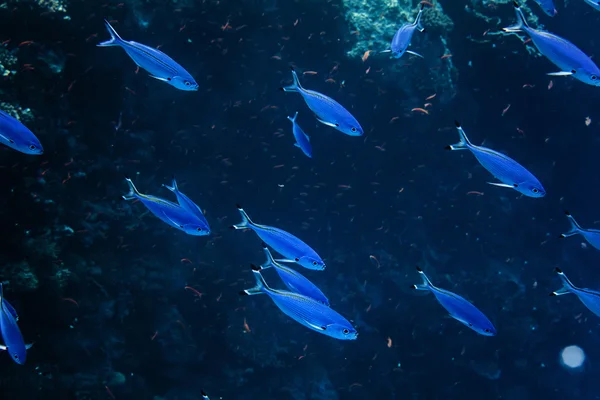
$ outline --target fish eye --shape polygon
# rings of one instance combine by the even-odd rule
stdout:
[[[184,82],[186,86],[190,86],[192,84],[188,81],[186,81]]]
[[[486,329],[488,328],[484,329],[484,330],[486,333],[490,333],[490,329]]]
[[[15,354],[14,356],[13,356],[15,360],[19,360],[19,356]]]
[[[349,334],[349,330],[347,329],[345,329],[342,331],[344,335],[345,335]]]
[[[198,226],[197,231],[199,231],[199,232],[203,231],[203,229],[199,227]]]
[[[31,150],[35,150],[36,148],[36,146],[34,145],[30,145],[29,148]]]
[[[595,75],[591,75],[590,79],[591,78],[593,80],[597,80],[597,76]]]
[[[314,260],[312,264],[316,266],[318,263],[315,261]]]
[[[352,132],[356,132],[358,130],[354,127],[352,127],[351,130]]]
[[[532,191],[534,193],[539,193],[539,190],[537,188],[533,188]]]

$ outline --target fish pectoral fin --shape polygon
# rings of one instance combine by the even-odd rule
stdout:
[[[165,82],[168,82],[172,79],[168,78],[163,78],[152,75],[148,75],[151,77],[158,80]]]
[[[405,51],[405,52],[419,57],[422,58],[424,58],[424,56],[423,56],[418,53],[408,50]]]
[[[306,322],[306,324],[314,328],[315,330],[324,331],[327,329],[327,326],[320,326]]]
[[[328,122],[321,119],[317,118],[318,121],[323,124],[328,126],[336,128],[339,127],[339,124],[337,123]]]
[[[577,72],[574,70],[570,71],[563,71],[551,73],[547,73],[548,76],[571,76],[575,74]]]
[[[517,184],[511,185],[503,183],[489,182],[487,182],[488,184],[500,187],[511,188],[515,188],[519,186]]]
[[[297,143],[294,143],[294,146],[300,148],[302,147]]]

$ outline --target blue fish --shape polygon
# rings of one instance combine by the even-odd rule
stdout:
[[[179,206],[183,208],[198,218],[204,229],[205,235],[210,235],[210,228],[208,222],[199,206],[194,203],[191,199],[181,192],[179,190],[175,178],[172,178],[172,186],[162,185],[176,195]]]
[[[423,4],[421,7],[414,22],[412,23],[407,23],[400,27],[394,36],[391,43],[391,50],[393,58],[399,58],[406,53],[412,54],[419,57],[423,58],[423,56],[415,52],[407,50],[411,42],[415,30],[422,32],[425,30],[422,26],[420,22],[423,11]]]
[[[292,122],[293,126],[293,134],[296,141],[295,146],[301,149],[307,157],[312,158],[312,147],[310,143],[310,139],[301,128],[296,121],[298,115],[297,111],[293,117],[287,116],[287,118]]]
[[[17,324],[18,316],[15,310],[3,296],[3,287],[0,282],[0,332],[3,339],[4,345],[0,350],[7,350],[14,362],[23,365],[26,359],[26,351],[29,346],[25,345],[21,332]]]
[[[153,196],[142,194],[137,190],[130,178],[126,178],[130,190],[128,194],[121,197],[126,200],[139,199],[148,209],[153,214],[167,224],[190,235],[197,236],[204,236],[210,233],[206,228],[205,222],[201,220],[196,216],[184,208],[172,202]]]
[[[341,340],[354,340],[358,338],[358,333],[348,320],[335,311],[324,304],[309,297],[296,293],[272,289],[266,283],[260,272],[260,268],[253,266],[252,269],[256,282],[256,287],[239,292],[242,295],[248,295],[267,294],[281,311],[299,323],[319,333]]]
[[[580,226],[568,211],[564,211],[571,225],[571,230],[567,232],[560,235],[560,237],[564,238],[572,236],[579,234],[583,236],[586,241],[596,249],[600,250],[600,230],[594,229],[585,229]]]
[[[547,74],[553,76],[571,76],[587,84],[595,86],[600,86],[600,70],[591,58],[573,44],[563,38],[551,33],[534,29],[528,26],[522,11],[515,1],[514,5],[518,21],[516,25],[502,29],[506,32],[510,32],[514,33],[525,32],[530,38],[541,54],[547,58],[561,70],[559,72]]]
[[[293,79],[292,85],[280,89],[286,92],[299,92],[312,112],[316,115],[318,121],[328,126],[332,127],[345,134],[351,136],[360,136],[364,133],[362,128],[356,119],[352,115],[352,114],[336,101],[329,97],[316,91],[305,89],[301,86],[299,79],[294,69],[291,68]]]
[[[201,391],[201,395],[203,400],[210,400],[207,394],[202,390]]]
[[[231,226],[234,229],[252,229],[260,238],[264,242],[287,259],[277,259],[278,262],[294,262],[299,264],[305,268],[313,270],[325,270],[325,264],[321,258],[314,250],[301,240],[293,235],[287,232],[277,228],[264,225],[254,224],[242,207],[237,205],[238,210],[241,214],[242,220],[239,224]]]
[[[267,246],[263,242],[263,249],[267,259],[265,263],[260,266],[260,268],[265,269],[272,267],[274,267],[279,276],[290,291],[309,297],[326,305],[329,306],[329,301],[319,288],[298,272],[286,266],[280,264],[276,262]]]
[[[584,288],[575,287],[566,276],[559,268],[555,268],[555,270],[562,282],[563,287],[551,293],[550,296],[558,296],[571,293],[575,294],[578,298],[590,311],[600,317],[600,292]]]
[[[503,154],[485,147],[473,145],[467,137],[459,122],[455,122],[460,138],[458,143],[445,147],[450,150],[469,150],[477,159],[481,165],[502,183],[496,183],[488,182],[489,184],[501,187],[511,188],[521,193],[526,196],[536,198],[544,197],[546,192],[539,180],[525,168],[509,157]]]
[[[32,155],[39,155],[43,154],[43,148],[37,137],[24,125],[18,120],[5,112],[0,110],[0,142],[13,149],[25,154]]]
[[[443,289],[438,288],[433,285],[421,269],[417,266],[417,270],[423,280],[423,284],[417,285],[413,285],[413,289],[431,291],[435,296],[439,303],[449,312],[450,316],[481,335],[488,336],[495,336],[497,332],[490,320],[479,310],[467,300],[456,294]]]
[[[589,5],[593,8],[598,11],[600,11],[600,1],[596,0],[584,0],[585,3]]]
[[[535,0],[536,3],[541,7],[545,14],[546,14],[551,17],[553,17],[557,15],[557,11],[553,2],[553,0]]]
[[[109,22],[105,20],[105,25],[111,37],[110,40],[99,43],[98,47],[118,46],[123,48],[132,60],[141,68],[145,70],[154,78],[167,83],[180,90],[189,91],[194,91],[198,90],[198,85],[192,76],[180,65],[164,53],[158,50],[134,41],[126,41],[121,38],[110,24]]]

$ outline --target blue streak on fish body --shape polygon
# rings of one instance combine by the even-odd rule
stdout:
[[[310,143],[310,139],[302,129],[296,121],[298,115],[297,111],[293,117],[287,116],[287,119],[291,121],[293,125],[293,134],[296,141],[295,146],[301,149],[302,151],[307,157],[312,158],[312,147]]]
[[[583,236],[586,241],[596,249],[600,250],[600,230],[594,229],[585,229],[581,227],[568,211],[564,211],[571,225],[571,230],[567,232],[560,235],[560,237],[564,238],[572,236],[579,234]]]
[[[417,285],[413,285],[413,289],[431,291],[435,296],[438,302],[449,312],[450,316],[481,335],[488,336],[495,336],[497,332],[490,320],[478,309],[471,303],[457,294],[436,287],[430,281],[421,269],[417,266],[417,270],[423,280],[423,284]]]
[[[284,92],[299,92],[302,96],[310,110],[316,115],[318,121],[343,133],[350,136],[362,136],[364,132],[358,121],[340,104],[331,98],[321,93],[312,90],[304,89],[301,85],[297,74],[293,68],[291,68],[293,79],[292,85],[281,88]]]
[[[534,29],[528,26],[522,11],[516,1],[514,5],[517,17],[517,24],[503,29],[503,31],[515,33],[524,32],[528,35],[541,54],[547,58],[561,70],[559,72],[547,74],[553,76],[571,76],[580,81],[593,86],[600,86],[600,70],[591,58],[573,44],[565,39],[549,32]]]
[[[526,196],[536,198],[544,197],[546,192],[542,185],[537,178],[524,167],[509,157],[497,151],[481,146],[477,146],[472,144],[467,137],[466,134],[458,122],[455,122],[460,138],[460,142],[446,147],[450,150],[469,150],[476,158],[483,167],[503,183],[489,183],[496,186],[511,188],[521,193]]]
[[[600,1],[596,0],[584,0],[586,4],[590,5],[593,8],[598,11],[600,11]]]
[[[259,267],[252,266],[252,270],[256,281],[256,286],[250,289],[243,290],[240,294],[245,295],[267,294],[282,312],[299,323],[312,330],[339,340],[354,340],[358,338],[358,333],[351,323],[338,313],[326,305],[309,297],[296,293],[272,289],[267,284],[261,274]]]
[[[425,30],[422,26],[420,22],[423,11],[423,5],[422,5],[413,23],[407,23],[400,27],[393,37],[391,44],[391,50],[393,58],[399,58],[407,52],[422,57],[420,54],[413,52],[407,50],[411,42],[415,30],[419,30],[421,33]]]
[[[330,305],[328,299],[319,288],[298,272],[275,261],[270,251],[264,243],[263,245],[263,249],[267,259],[261,266],[262,269],[266,269],[273,266],[280,278],[290,291],[309,297],[328,306]]]
[[[276,260],[280,262],[294,262],[299,264],[305,268],[313,270],[325,270],[325,263],[321,258],[311,247],[295,236],[278,228],[265,225],[255,224],[249,217],[242,207],[238,205],[237,207],[242,219],[240,223],[232,226],[233,229],[252,229],[259,237],[262,241],[286,258],[285,260]]]
[[[24,342],[23,338],[17,323],[16,312],[14,309],[3,296],[3,287],[0,282],[0,332],[3,339],[4,345],[13,360],[18,364],[24,364],[26,359],[26,353],[27,347]]]
[[[600,317],[600,292],[585,288],[579,288],[573,285],[564,273],[559,268],[555,268],[555,270],[562,282],[563,287],[551,293],[550,296],[558,296],[571,293],[576,295],[578,298],[591,312]]]
[[[211,231],[208,222],[199,206],[183,193],[179,191],[175,178],[172,178],[172,186],[164,185],[163,186],[175,194],[178,202],[179,206],[183,208],[198,218],[199,222],[204,228],[203,235],[209,235]]]
[[[552,17],[556,16],[558,12],[557,11],[554,4],[553,0],[535,0],[535,1],[540,7],[544,12],[548,16]]]
[[[108,31],[111,36],[110,40],[99,43],[98,47],[118,46],[124,49],[131,59],[141,68],[145,70],[154,78],[167,83],[180,90],[187,91],[194,91],[198,90],[198,85],[192,76],[180,65],[164,53],[151,47],[132,41],[126,41],[121,38],[116,31],[106,19],[105,24]]]
[[[18,120],[5,112],[0,110],[0,143],[20,152],[29,155],[39,155],[43,154],[43,148],[37,137],[24,125]]]
[[[208,234],[206,230],[204,222],[199,219],[193,214],[184,208],[170,201],[153,196],[142,194],[138,191],[130,179],[126,178],[130,191],[125,195],[121,197],[126,200],[131,200],[136,199],[140,200],[149,211],[165,223],[190,235],[197,236],[204,236]]]

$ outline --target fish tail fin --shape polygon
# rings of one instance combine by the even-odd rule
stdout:
[[[424,4],[421,4],[421,6],[416,18],[414,24],[416,27],[420,32],[424,32],[425,30],[425,29],[421,23],[421,19],[423,12],[424,8]]]
[[[460,141],[455,144],[447,146],[446,149],[451,150],[462,150],[469,149],[470,146],[472,146],[466,134],[458,121],[454,121],[459,134],[459,140]]]
[[[163,184],[163,188],[164,187],[174,193],[178,191],[178,188],[175,177],[173,175],[172,179],[172,183],[171,186],[169,186],[165,184]]]
[[[239,204],[236,206],[241,216],[242,220],[240,223],[231,226],[232,229],[249,229],[253,223],[247,214]]]
[[[433,286],[432,284],[421,268],[418,265],[416,268],[417,271],[420,275],[423,281],[423,283],[422,284],[418,284],[412,285],[412,288],[418,290],[423,290],[428,291],[429,289],[430,291]]]
[[[576,235],[582,233],[583,229],[581,227],[576,221],[572,215],[567,211],[565,211],[565,214],[569,220],[572,229],[567,232],[560,235],[561,238],[564,238]]]
[[[270,289],[268,286],[261,273],[261,267],[251,264],[252,271],[254,275],[256,281],[256,285],[252,288],[246,289],[240,292],[240,295],[254,295],[266,293]]]
[[[97,44],[98,47],[120,46],[123,41],[123,40],[118,34],[115,29],[111,26],[109,22],[105,19],[104,21],[107,29],[111,37],[111,39]]]
[[[280,89],[286,92],[297,92],[301,90],[302,88],[297,74],[293,67],[290,67],[293,77],[293,84],[288,86],[283,87]]]
[[[265,243],[262,243],[263,250],[265,254],[266,258],[266,259],[265,263],[261,266],[263,270],[264,269],[268,268],[273,267],[277,264],[272,255],[272,254]]]
[[[558,296],[566,294],[572,293],[575,288],[576,290],[576,288],[570,281],[563,272],[559,268],[555,268],[555,271],[558,275],[562,282],[563,286],[563,287],[551,293],[550,296]]]
[[[126,181],[129,187],[129,192],[121,197],[125,200],[132,200],[137,198],[141,195],[136,188],[132,181],[129,177],[125,177]]]
[[[513,1],[513,4],[517,18],[517,23],[514,25],[507,27],[501,29],[505,32],[521,32],[524,30],[529,28],[529,27],[526,20],[524,15],[519,5],[516,1]]]
[[[293,124],[296,120],[298,115],[298,113],[297,111],[293,117],[287,116],[288,121],[289,119]]]

